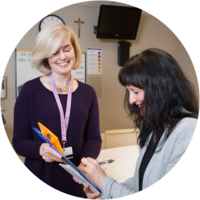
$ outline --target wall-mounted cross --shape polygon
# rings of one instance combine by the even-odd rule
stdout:
[[[78,21],[74,21],[74,23],[78,23],[78,38],[80,38],[80,24],[83,23],[85,23],[81,21],[79,17]]]

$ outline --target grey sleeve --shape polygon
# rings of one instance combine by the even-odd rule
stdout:
[[[128,183],[133,183],[133,178],[128,179],[127,181],[121,184],[118,183],[113,179],[107,176],[106,176],[103,181],[101,187],[102,195],[103,199],[109,199],[122,197],[133,194],[135,192],[129,188],[131,187],[127,187]]]
[[[134,177],[132,177],[128,179],[124,182],[120,184],[122,185],[128,189],[133,190],[134,186]]]

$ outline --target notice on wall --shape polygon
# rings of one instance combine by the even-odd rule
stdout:
[[[82,53],[82,62],[79,68],[75,70],[73,70],[71,71],[72,77],[81,82],[86,83],[86,72],[85,65],[85,61],[86,57],[85,59],[86,54],[84,53]]]
[[[87,51],[87,74],[102,74],[102,49],[98,48],[88,48]]]
[[[32,53],[32,50],[16,49],[15,54],[15,61],[16,59],[15,66],[15,70],[16,76],[15,74],[16,80],[16,97],[18,96],[24,83],[30,80],[43,75],[41,72],[36,69],[37,68],[32,67],[31,57]]]

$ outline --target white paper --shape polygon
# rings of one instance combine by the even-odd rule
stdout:
[[[79,174],[71,165],[59,164],[59,165],[67,171],[79,181],[84,185],[87,184],[90,186],[90,190],[93,192],[98,192],[92,185]]]
[[[86,74],[85,70],[86,72],[85,65],[85,53],[83,53],[82,56],[82,61],[80,67],[78,69],[74,70],[71,71],[72,77],[76,79],[81,82],[86,83],[85,76],[86,75],[85,72]]]
[[[87,73],[90,74],[102,74],[102,49],[98,48],[88,48],[87,51]]]

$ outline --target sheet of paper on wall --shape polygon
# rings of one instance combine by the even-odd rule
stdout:
[[[58,164],[67,171],[79,181],[84,185],[87,184],[90,186],[90,190],[93,192],[100,192],[94,187],[84,178],[70,165],[62,164]]]
[[[102,49],[98,48],[88,48],[87,51],[87,74],[102,74]]]
[[[86,55],[85,53],[82,53],[82,61],[80,67],[78,69],[74,70],[71,71],[72,77],[81,82],[86,83],[86,77],[85,79],[86,74],[85,70],[86,71],[85,67],[86,69],[85,63],[86,57],[85,59]]]

